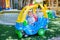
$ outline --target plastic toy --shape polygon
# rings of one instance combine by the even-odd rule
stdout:
[[[44,36],[46,30],[48,29],[47,26],[49,19],[50,18],[52,17],[54,16],[54,14],[50,17],[50,11],[47,11],[46,4],[44,7],[40,4],[34,4],[35,5],[30,5],[32,6],[28,5],[22,9],[22,10],[18,16],[15,27],[16,29],[16,34],[18,34],[18,37],[21,38],[24,36],[27,37],[29,35],[34,35],[38,33],[39,36]],[[38,5],[43,9],[36,10],[38,9]],[[49,18],[48,18],[48,17],[49,17]]]

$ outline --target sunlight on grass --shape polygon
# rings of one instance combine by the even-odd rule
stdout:
[[[11,27],[13,26],[8,26]]]
[[[10,32],[8,31],[4,32],[6,33]]]
[[[1,34],[1,36],[6,36],[6,34]]]
[[[10,35],[7,39],[6,37],[6,40],[19,40],[17,39],[13,39]]]
[[[8,40],[19,40],[17,39],[5,39]]]

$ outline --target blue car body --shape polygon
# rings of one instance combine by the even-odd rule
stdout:
[[[46,31],[47,28],[46,27],[48,23],[48,18],[41,17],[43,18],[38,18],[38,20],[32,24],[30,25],[24,26],[23,23],[17,23],[17,21],[15,27],[17,30],[21,30],[26,31],[24,32],[28,35],[33,35],[37,33],[40,28],[44,28]]]

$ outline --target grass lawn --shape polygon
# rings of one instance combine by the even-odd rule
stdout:
[[[59,24],[54,24],[53,22],[57,21],[58,22],[59,21],[60,24],[60,18],[57,19],[52,19],[51,22],[48,25],[49,30],[48,31],[47,30],[44,37],[40,37],[36,35],[36,36],[29,36],[29,37],[25,38],[24,37],[20,39],[18,38],[18,36],[16,35],[14,26],[11,25],[0,25],[0,40],[48,40],[48,39],[51,39],[52,37],[57,37],[57,36],[60,36],[60,25]],[[53,21],[53,22],[52,21]]]

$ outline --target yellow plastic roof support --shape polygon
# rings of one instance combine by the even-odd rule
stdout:
[[[48,18],[48,16],[45,9],[43,9],[42,12],[44,13],[44,17],[47,18]]]
[[[47,12],[46,12],[48,9],[46,4],[45,3],[43,12],[45,13],[45,17],[48,18]]]
[[[33,13],[36,14],[36,10],[38,6],[38,4],[34,7],[33,8]]]
[[[26,9],[26,7],[24,7],[20,12],[18,16],[17,21],[18,23],[22,18],[22,16],[24,12]]]
[[[25,19],[28,12],[30,8],[31,7],[27,7],[27,9],[25,11],[23,16],[22,17],[22,18],[20,22],[24,22]]]
[[[44,7],[40,4],[41,9],[42,7],[42,11],[43,13],[45,18],[48,18],[48,16],[46,12],[47,9],[45,4],[45,7]]]
[[[36,8],[33,8],[33,13],[36,14]]]
[[[29,10],[33,8],[33,9],[37,7],[38,5],[39,4],[34,4],[36,5],[28,6],[24,7],[20,13],[17,20],[18,23],[23,22],[25,21],[23,20],[25,20]],[[42,7],[42,12],[44,13],[44,17],[47,18],[48,18],[46,11],[46,9],[44,9],[44,7],[40,4],[41,9]]]
[[[48,10],[47,5],[46,3],[44,6],[44,7],[47,11]]]

